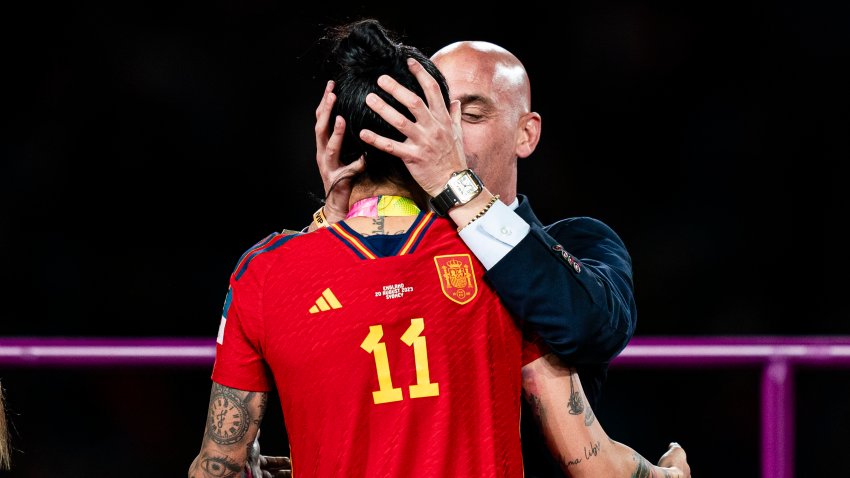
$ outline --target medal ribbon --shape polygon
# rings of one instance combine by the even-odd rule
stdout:
[[[350,210],[345,219],[356,217],[402,216],[413,216],[419,214],[420,210],[413,200],[409,198],[389,195],[383,195],[381,196],[366,198],[356,202],[351,206]]]

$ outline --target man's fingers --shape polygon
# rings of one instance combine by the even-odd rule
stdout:
[[[461,129],[461,117],[462,119],[461,102],[458,100],[454,100],[450,102],[450,108],[449,112],[453,125]]]
[[[371,93],[366,96],[366,102],[367,106],[400,132],[409,138],[414,132],[411,126],[415,124],[376,94]],[[381,78],[390,78],[385,75]]]
[[[393,78],[388,75],[382,75],[377,79],[378,86],[395,98],[400,103],[408,109],[413,115],[417,123],[423,122],[433,119],[434,115],[425,100],[399,83]],[[443,103],[441,96],[437,103],[429,103],[431,104],[442,105]],[[386,118],[392,125],[396,124]],[[445,113],[443,113],[443,118],[445,118]]]
[[[425,94],[425,98],[430,111],[432,115],[438,118],[445,118],[446,109],[438,105],[444,105],[444,101],[439,84],[421,64],[416,60],[412,58],[408,58],[407,63],[410,70],[417,79]]]
[[[359,136],[362,140],[380,150],[398,157],[403,160],[410,155],[410,149],[406,144],[379,135],[368,129],[362,129]]]

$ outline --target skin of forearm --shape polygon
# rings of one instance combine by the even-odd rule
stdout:
[[[599,476],[610,476],[606,473],[611,471],[605,459],[609,442],[603,432],[599,433],[601,427],[592,427],[596,421],[592,411],[586,402],[575,375],[572,370],[561,365],[559,360],[553,355],[547,355],[523,367],[523,389],[525,397],[531,406],[552,455],[556,458],[564,472],[573,477],[590,476],[595,472]]]
[[[672,478],[681,476],[678,470],[662,468],[651,464],[629,447],[610,439],[600,424],[585,397],[578,374],[572,368],[562,365],[556,357],[550,354],[523,367],[523,390],[545,437],[550,451],[566,474],[574,478],[594,477],[598,476],[632,478]]]
[[[261,392],[251,392],[234,389],[214,383],[212,387],[204,435],[200,451],[189,467],[188,478],[235,478],[240,477],[248,458],[248,453],[258,432],[266,407],[268,394]]]

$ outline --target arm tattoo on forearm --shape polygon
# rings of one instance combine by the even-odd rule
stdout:
[[[200,470],[203,474],[199,477],[220,478],[235,478],[241,475],[242,469],[237,463],[225,456],[212,456],[206,455],[200,459]],[[194,473],[191,477],[195,478]]]
[[[259,416],[255,419],[253,421],[255,425],[259,426],[265,414],[267,407],[268,398],[268,394],[260,394],[261,400],[259,406],[258,404],[259,412]],[[246,397],[246,402],[248,401],[248,397]]]
[[[647,460],[637,453],[634,453],[633,460],[637,461],[637,465],[635,471],[632,473],[631,478],[654,478],[658,477],[653,468],[653,467]],[[664,476],[658,478],[675,478],[666,470],[661,470]]]
[[[568,403],[569,409],[569,413],[573,415],[579,415],[585,412],[584,422],[587,427],[591,426],[595,420],[595,415],[590,405],[585,406],[583,395],[581,391],[576,391],[573,375],[577,372],[574,368],[570,368],[570,395]]]
[[[598,439],[595,443],[591,442],[589,449],[586,445],[584,448],[584,459],[577,457],[573,459],[569,459],[565,457],[561,456],[561,461],[563,465],[563,469],[565,470],[571,466],[577,465],[585,461],[589,461],[600,453],[601,447],[601,443]]]
[[[632,478],[651,478],[653,475],[649,464],[642,456],[635,454],[632,458],[637,461],[637,466],[635,470],[632,475]]]
[[[575,390],[574,379],[575,369],[570,368],[570,395],[568,404],[569,408],[569,413],[573,415],[579,415],[583,413],[584,409],[584,405],[581,393]]]
[[[209,439],[220,445],[229,445],[240,442],[246,435],[251,420],[246,403],[250,402],[256,392],[249,392],[243,400],[231,389],[215,383],[210,401],[207,432]]]
[[[588,404],[586,411],[585,418],[584,422],[587,427],[591,426],[595,420],[595,415],[591,406]]]
[[[527,398],[539,423],[542,425],[544,421],[546,413],[541,399],[533,393],[526,392]],[[583,460],[579,457],[572,459],[564,456],[560,456],[560,459],[565,469],[580,464]],[[598,448],[598,442],[597,444],[597,450]]]

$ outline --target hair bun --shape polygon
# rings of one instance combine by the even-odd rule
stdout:
[[[354,72],[365,73],[379,67],[386,69],[388,60],[396,60],[403,59],[397,43],[392,40],[386,30],[382,27],[378,21],[371,19],[367,19],[350,24],[336,31],[333,39],[335,44],[332,50],[332,60],[338,67],[350,69]]]

